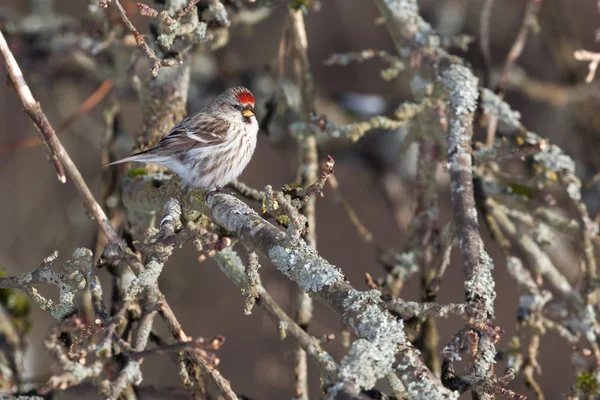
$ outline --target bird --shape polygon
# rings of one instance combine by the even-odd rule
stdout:
[[[155,147],[132,155],[104,166],[130,162],[154,163],[164,166],[180,177],[184,188],[201,188],[209,191],[218,190],[239,177],[249,163],[255,151],[259,126],[254,109],[255,99],[250,90],[241,86],[227,89],[216,97],[211,103],[201,110],[190,115],[174,126],[168,135],[161,140]]]

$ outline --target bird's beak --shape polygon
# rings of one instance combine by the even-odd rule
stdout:
[[[242,111],[242,115],[245,117],[249,118],[256,115],[253,108],[249,107],[250,108],[246,108]]]

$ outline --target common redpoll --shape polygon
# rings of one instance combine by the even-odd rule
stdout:
[[[252,157],[255,149],[259,127],[254,110],[255,99],[251,92],[243,87],[235,87],[226,90],[217,97],[206,107],[200,111],[189,116],[173,127],[169,135],[163,138],[154,148],[140,152],[108,165],[126,162],[139,162],[161,164],[177,174],[185,187],[199,187],[205,189],[213,189],[221,187],[236,179],[243,171]]]

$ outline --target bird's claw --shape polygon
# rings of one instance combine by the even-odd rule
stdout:
[[[228,194],[233,196],[236,193],[230,189],[221,187],[219,186],[215,186],[215,188],[207,192],[206,196],[217,194]]]

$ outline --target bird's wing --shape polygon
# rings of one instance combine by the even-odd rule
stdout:
[[[163,150],[189,150],[193,148],[212,146],[217,145],[224,142],[229,125],[222,120],[218,119],[211,115],[206,113],[197,113],[189,116],[176,125],[167,136],[160,141],[157,147]]]
[[[162,164],[170,158],[176,155],[185,155],[187,151],[197,148],[208,147],[218,145],[225,142],[230,124],[207,113],[200,112],[189,116],[173,127],[170,133],[158,143],[156,147],[138,153],[106,165],[111,165],[126,162],[153,162]]]

